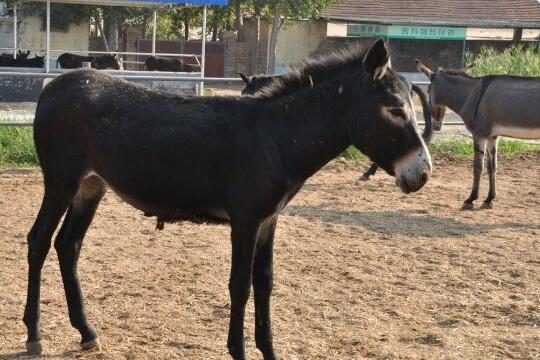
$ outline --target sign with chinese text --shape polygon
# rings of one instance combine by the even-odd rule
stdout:
[[[347,37],[383,37],[399,39],[421,39],[444,40],[462,40],[466,39],[467,28],[428,26],[409,26],[395,25],[367,24],[347,24]]]
[[[376,24],[347,24],[347,37],[387,37],[388,26],[384,25]]]
[[[464,40],[466,37],[466,28],[448,27],[424,26],[408,26],[392,25],[388,27],[388,38],[409,39],[421,39],[444,40]]]

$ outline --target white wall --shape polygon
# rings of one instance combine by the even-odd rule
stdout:
[[[280,31],[278,37],[276,53],[276,66],[275,73],[283,72],[289,66],[296,65],[307,57],[311,56],[314,51],[318,48],[322,40],[326,38],[327,29],[326,21],[315,21],[301,21],[287,22]]]
[[[89,45],[90,28],[88,22],[82,22],[79,24],[70,24],[68,32],[55,31],[51,31],[51,49],[65,50],[58,52],[51,52],[51,59],[55,59],[66,50],[73,50],[88,51]],[[25,17],[19,20],[18,35],[18,48],[33,49],[32,53],[37,52],[44,55],[46,48],[46,32],[42,30],[41,18],[37,17]],[[56,68],[56,59],[51,64],[51,68]]]

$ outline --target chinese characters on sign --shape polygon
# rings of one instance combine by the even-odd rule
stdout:
[[[392,38],[415,39],[451,40],[464,40],[466,37],[466,28],[443,27],[425,26],[402,26],[392,25],[388,27],[387,37]]]
[[[383,37],[403,39],[422,39],[445,40],[465,40],[467,28],[444,27],[426,26],[409,26],[369,24],[347,24],[347,37]]]
[[[347,24],[347,36],[352,37],[386,37],[388,30],[388,26],[384,25],[374,24]]]

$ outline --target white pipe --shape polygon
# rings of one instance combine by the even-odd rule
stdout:
[[[18,19],[17,12],[17,3],[14,3],[13,6],[13,58],[16,59],[17,53],[17,45],[18,47],[17,40],[17,23]]]
[[[205,65],[206,61],[205,57],[206,53],[206,42],[207,20],[207,7],[205,4],[203,7],[203,24],[202,29],[201,50],[201,78],[204,78],[205,70]],[[200,95],[204,95],[204,82],[201,82],[200,87]]]
[[[154,7],[153,12],[153,27],[152,46],[152,55],[155,56],[156,54],[156,45],[157,27],[157,11]]]
[[[93,54],[111,54],[111,52],[104,51],[74,50],[54,49],[50,49],[51,52],[58,52],[83,53],[85,54],[89,52]],[[157,53],[157,54],[170,57],[194,57],[198,58],[202,55],[198,54],[189,54],[167,53]],[[150,55],[153,53],[131,52],[125,52],[115,51],[114,54],[125,55]],[[44,49],[25,48],[18,48],[18,50],[44,51],[42,50]],[[13,47],[5,48],[1,48],[0,46],[0,50],[13,50]]]
[[[181,76],[177,73],[169,72],[158,72],[164,75],[155,75],[157,72],[143,71],[139,71],[136,73],[146,74],[148,75],[129,75],[124,73],[124,71],[116,70],[112,70],[108,71],[104,70],[100,70],[100,72],[108,73],[112,76],[130,80],[152,80],[175,81],[183,81],[198,82],[202,80],[209,82],[232,82],[242,84],[243,80],[239,78],[220,78],[212,77],[202,78],[198,76]],[[0,71],[0,78],[5,77],[40,78],[54,78],[62,75],[63,73],[71,71],[70,69],[65,69],[63,70],[56,70],[47,74],[43,72],[37,73],[10,71]],[[13,68],[17,70],[21,68]]]
[[[50,19],[51,1],[47,0],[46,9],[47,7],[46,14],[46,18],[47,16],[46,23],[46,62],[45,67],[46,73],[50,73]]]

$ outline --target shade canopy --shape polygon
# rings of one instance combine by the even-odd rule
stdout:
[[[169,5],[215,5],[226,6],[229,0],[50,0],[54,3],[66,3],[90,5],[118,6],[135,7],[159,7]],[[37,0],[43,2],[47,0]],[[37,1],[35,0],[29,0],[32,1]]]

